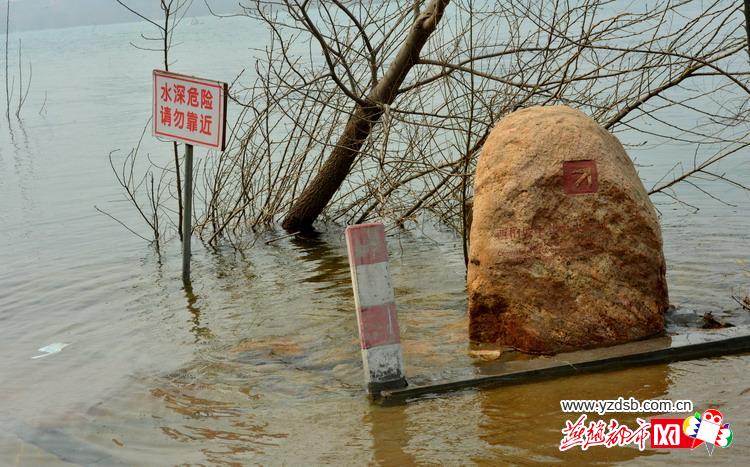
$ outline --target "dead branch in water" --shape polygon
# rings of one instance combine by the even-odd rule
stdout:
[[[9,86],[9,35],[10,13],[10,0],[6,0],[6,13],[5,36],[5,79],[6,101],[6,118],[9,122],[10,120],[11,90]]]
[[[11,108],[15,86],[15,77],[11,78],[9,70],[9,37],[10,15],[10,0],[7,0],[6,5],[5,40],[5,80],[6,102],[6,119],[10,124],[10,118]],[[32,79],[32,64],[29,62],[29,72],[24,92],[23,62],[22,57],[22,42],[20,38],[18,40],[18,67],[19,83],[18,100],[14,114],[16,118],[20,118],[21,111],[27,99]]]
[[[24,91],[23,69],[22,64],[22,43],[19,37],[18,50],[18,57],[19,79],[19,89],[18,102],[17,107],[15,113],[16,118],[20,118],[21,110],[25,102],[26,102],[31,84],[32,76],[32,65],[33,64],[29,63],[29,74],[25,92]]]
[[[157,36],[148,36],[141,33],[141,38],[148,44],[155,42],[158,47],[142,46],[131,42],[132,46],[140,50],[162,53],[163,69],[169,71],[170,64],[169,53],[173,43],[174,32],[184,18],[193,0],[159,0],[159,4],[162,14],[162,18],[157,20],[151,19],[143,13],[132,8],[124,0],[116,0],[119,5],[157,29]],[[181,225],[183,216],[182,185],[180,169],[180,159],[177,142],[172,141],[172,146],[176,191],[175,197],[178,206],[177,215],[177,225]],[[182,231],[178,228],[176,233],[182,241]],[[164,180],[164,173],[159,178]]]
[[[151,242],[159,250],[164,233],[160,225],[160,210],[161,198],[166,186],[164,178],[167,171],[159,169],[158,185],[154,185],[154,165],[152,164],[142,176],[136,179],[135,168],[143,138],[150,124],[150,120],[144,128],[136,146],[125,156],[118,168],[114,161],[114,155],[117,151],[110,152],[109,157],[110,166],[119,184],[123,190],[126,199],[136,210],[141,218],[149,228],[151,240],[109,213],[95,207],[97,211],[101,212],[125,227],[129,231],[144,240]]]
[[[731,298],[737,303],[741,306],[741,308],[747,311],[750,311],[750,296],[747,296],[741,299],[739,297],[732,295]]]

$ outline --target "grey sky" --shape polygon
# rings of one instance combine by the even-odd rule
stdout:
[[[83,25],[104,24],[135,21],[139,20],[113,0],[10,0],[10,31],[36,29],[59,28]],[[143,12],[152,17],[159,17],[159,0],[128,0],[127,3],[137,10]],[[240,11],[238,4],[240,0],[209,0],[209,3],[215,11],[222,13],[236,12]],[[199,16],[209,14],[203,0],[193,0],[193,4],[189,13],[190,16]],[[7,0],[0,0],[0,16],[2,20],[2,30],[4,32],[6,4]]]

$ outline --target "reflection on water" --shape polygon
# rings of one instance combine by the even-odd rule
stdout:
[[[414,428],[409,425],[406,406],[384,407],[372,406],[370,411],[362,418],[362,424],[369,428],[372,439],[372,461],[382,465],[388,464],[395,465],[416,465],[416,457],[409,450],[409,445],[411,441],[411,432]]]
[[[163,401],[164,409],[172,412],[160,417],[159,428],[169,439],[181,444],[192,444],[194,449],[200,449],[209,463],[216,464],[225,464],[233,460],[237,461],[266,453],[268,448],[278,448],[286,435],[282,433],[270,433],[267,429],[267,423],[258,420],[250,413],[243,409],[241,405],[232,401],[208,399],[194,395],[204,393],[199,384],[181,384],[174,380],[168,389],[153,389],[150,395]]]
[[[618,462],[642,456],[654,455],[654,450],[641,452],[636,449],[605,449],[593,447],[584,452],[577,448],[560,453],[558,447],[562,437],[560,430],[565,426],[566,419],[574,423],[580,414],[564,414],[560,412],[559,401],[575,394],[575,398],[586,399],[616,399],[625,394],[640,400],[664,398],[668,385],[668,368],[665,364],[626,371],[587,375],[573,378],[565,378],[552,382],[510,387],[497,391],[487,392],[480,397],[481,411],[484,416],[480,425],[483,431],[482,438],[500,455],[509,462],[523,464],[523,458],[542,463],[566,462]],[[621,423],[633,428],[637,427],[636,417],[644,418],[644,414],[610,414],[606,415],[588,414],[588,421],[617,419]],[[535,435],[521,435],[526,430]],[[484,460],[492,462],[494,456]]]
[[[186,284],[184,288],[185,296],[187,300],[187,310],[191,316],[190,319],[193,325],[190,330],[195,336],[196,343],[210,339],[212,337],[210,329],[205,326],[201,326],[201,312],[199,308],[196,304],[199,298],[193,291],[192,285]]]
[[[132,226],[141,225],[115,185],[106,156],[112,148],[129,148],[148,115],[151,62],[127,43],[140,31],[138,25],[113,25],[94,33],[92,27],[65,30],[75,48],[59,40],[59,31],[24,32],[24,49],[34,61],[34,89],[48,90],[47,114],[27,113],[22,126],[0,127],[0,465],[69,465],[412,464],[645,463],[701,462],[698,453],[595,448],[560,453],[557,448],[566,416],[558,411],[561,398],[652,398],[693,399],[700,408],[716,403],[730,416],[737,433],[750,433],[750,358],[743,356],[576,377],[484,391],[470,391],[393,408],[369,404],[365,394],[345,244],[341,227],[332,227],[316,238],[281,237],[282,232],[257,240],[245,253],[226,247],[205,250],[196,241],[190,288],[184,288],[180,279],[180,247],[169,241],[159,255],[92,207],[97,204]],[[388,239],[408,375],[442,378],[473,364],[467,355],[465,278],[460,238],[435,228],[424,235],[392,232]],[[688,201],[705,209],[696,215],[661,205],[671,302],[681,307],[674,329],[709,310],[730,321],[748,320],[750,313],[740,312],[729,295],[749,288],[750,200],[744,193],[728,194],[736,209],[698,197]],[[216,79],[235,76],[246,57],[228,60],[225,43],[251,43],[256,32],[244,27],[226,27],[227,20],[184,27],[211,27],[216,40],[201,44],[202,62],[216,70]],[[713,456],[737,464],[750,448],[750,438],[738,435],[732,447]],[[190,50],[200,36],[188,34],[175,56],[183,71],[197,73],[181,50]],[[149,139],[142,148],[156,160],[169,160],[170,147]],[[63,352],[33,361],[36,349],[54,342],[72,343]],[[27,106],[38,109],[45,93],[31,91]],[[679,148],[659,148],[671,161],[680,156]],[[726,168],[747,176],[750,164]],[[90,96],[107,96],[109,107]],[[633,424],[634,416],[622,416],[619,421]]]
[[[290,243],[296,247],[299,259],[312,266],[312,273],[302,280],[317,286],[318,292],[325,295],[334,294],[344,299],[350,297],[350,280],[348,258],[341,255],[340,248],[335,248],[319,237],[304,237],[298,236],[290,239]]]

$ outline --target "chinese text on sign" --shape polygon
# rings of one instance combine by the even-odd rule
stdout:
[[[154,69],[153,76],[153,131],[154,135],[191,144],[222,150],[225,146],[225,132],[227,87],[224,83],[171,73]]]

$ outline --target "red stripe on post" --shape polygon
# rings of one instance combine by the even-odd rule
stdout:
[[[358,311],[359,315],[359,320],[361,343],[362,349],[367,349],[378,346],[400,343],[399,330],[397,318],[396,305],[393,303],[368,307]]]
[[[385,240],[385,236],[383,224],[360,224],[347,227],[346,232],[347,243],[351,262],[356,265],[361,265],[378,263],[388,261],[388,257]]]

